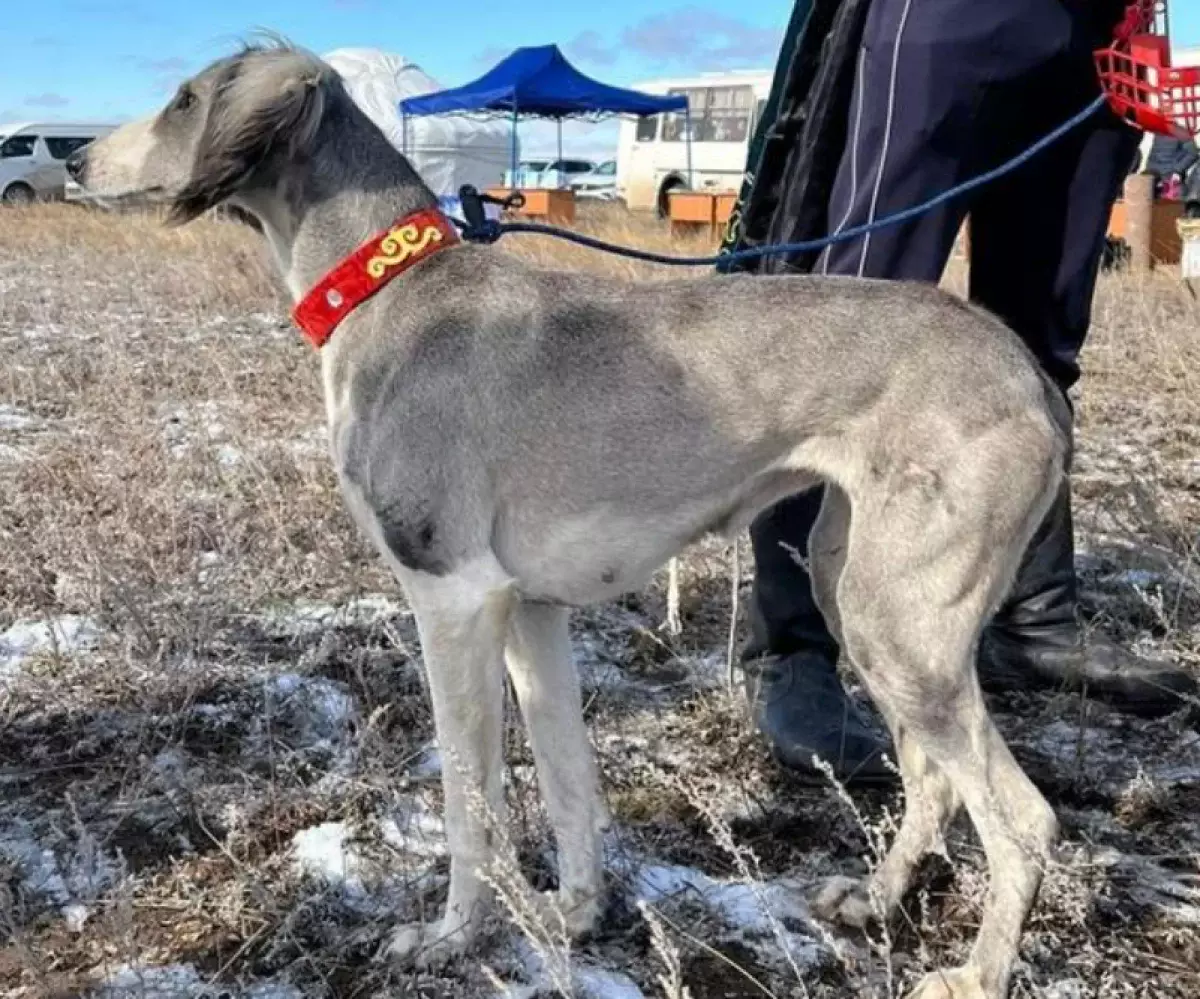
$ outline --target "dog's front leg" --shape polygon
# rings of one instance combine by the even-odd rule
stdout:
[[[403,581],[416,616],[439,743],[442,750],[446,830],[451,861],[449,893],[444,917],[437,924],[400,926],[387,949],[393,959],[428,966],[447,962],[470,946],[485,915],[491,893],[480,876],[493,860],[495,844],[505,822],[503,784],[504,643],[513,599],[508,581],[499,570],[477,565],[441,578],[422,573],[406,574]]]
[[[510,674],[532,744],[542,794],[558,844],[559,892],[543,897],[544,916],[551,930],[561,927],[571,936],[581,936],[593,930],[602,909],[602,834],[608,815],[600,795],[595,759],[583,719],[580,681],[572,660],[566,607],[520,602],[513,612],[506,657]]]

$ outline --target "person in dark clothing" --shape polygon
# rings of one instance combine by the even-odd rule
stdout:
[[[1159,180],[1164,180],[1173,177],[1183,180],[1189,175],[1200,160],[1200,150],[1193,139],[1183,139],[1172,136],[1155,135],[1152,141],[1145,169]]]
[[[1100,93],[1092,53],[1108,39],[1124,5],[1098,0],[798,0],[724,249],[804,240],[868,222],[911,207],[1007,160],[1091,102]],[[1110,212],[1141,134],[1104,110],[1011,175],[912,220],[813,254],[727,265],[722,270],[801,271],[938,282],[966,216],[970,219],[970,295],[1014,329],[1064,393],[1076,382]],[[849,783],[889,780],[879,742],[844,691],[836,671],[839,648],[817,608],[802,558],[823,494],[818,489],[786,500],[760,516],[751,529],[757,570],[750,615],[751,639],[741,664],[754,720],[782,762],[804,771],[816,754]],[[1157,715],[1180,708],[1196,684],[1185,671],[1136,657],[1101,635],[1084,635],[1078,616],[1069,486],[1065,488],[1030,546],[1011,594],[981,639],[978,675],[988,691],[1051,685],[1083,690],[1132,711]]]
[[[1194,139],[1163,136],[1155,136],[1148,155],[1145,170],[1156,178],[1156,186],[1161,186],[1174,179],[1180,183],[1180,198],[1188,209],[1188,217],[1196,217],[1200,209],[1200,151]]]

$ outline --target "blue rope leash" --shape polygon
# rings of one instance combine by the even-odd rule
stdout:
[[[989,183],[1021,167],[1082,123],[1108,102],[1102,94],[1083,109],[1004,164],[968,180],[922,203],[869,223],[859,225],[817,239],[749,248],[729,253],[706,256],[678,256],[622,246],[577,232],[542,223],[487,220],[474,226],[456,218],[451,220],[463,231],[464,238],[471,242],[492,243],[510,232],[546,235],[626,258],[653,263],[683,266],[707,266],[726,265],[767,256],[799,254],[823,249],[917,217],[944,203]]]

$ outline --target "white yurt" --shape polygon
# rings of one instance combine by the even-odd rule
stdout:
[[[460,187],[469,183],[480,189],[500,184],[511,159],[511,132],[507,122],[459,116],[421,116],[403,121],[398,107],[401,99],[440,91],[445,88],[416,65],[395,54],[371,48],[340,48],[322,56],[341,76],[352,98],[398,149],[403,149],[418,172],[446,207],[453,207]]]

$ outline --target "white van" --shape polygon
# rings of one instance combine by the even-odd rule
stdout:
[[[0,204],[23,204],[38,200],[58,200],[63,198],[68,179],[64,162],[72,152],[115,129],[116,125],[89,123],[0,123]]]

